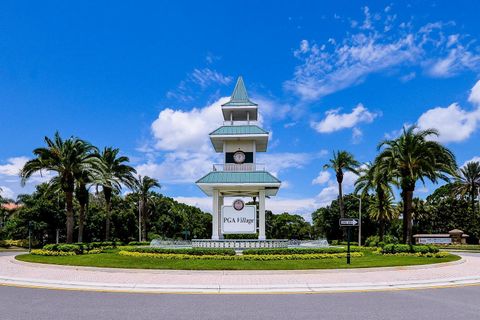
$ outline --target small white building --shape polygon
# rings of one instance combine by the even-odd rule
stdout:
[[[223,163],[213,165],[212,171],[200,179],[196,183],[202,191],[213,199],[212,240],[223,239],[223,234],[249,234],[258,233],[258,240],[265,240],[265,198],[275,196],[280,188],[281,182],[266,170],[265,165],[256,162],[258,152],[267,152],[269,133],[257,125],[258,115],[258,105],[249,100],[242,77],[239,77],[230,100],[221,107],[225,123],[209,135],[215,151],[223,154]],[[246,206],[241,199],[237,199],[231,204],[224,204],[224,197],[251,197],[258,200],[258,213],[255,206]]]

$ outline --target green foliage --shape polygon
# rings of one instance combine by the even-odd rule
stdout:
[[[412,246],[414,245],[400,244],[385,244],[381,251],[384,254],[410,253],[418,253],[422,254],[431,253],[435,253],[439,252],[439,251],[438,247],[431,245],[418,245]]]
[[[304,220],[302,216],[294,214],[284,213],[275,215],[270,211],[266,211],[266,232],[267,238],[272,239],[297,239],[301,240],[306,239],[312,239],[312,229],[310,224]]]
[[[278,255],[307,254],[311,254],[342,253],[347,252],[347,248],[341,247],[326,247],[324,248],[271,248],[259,249],[249,249],[243,250],[243,255]],[[351,251],[354,252],[360,251],[360,248],[356,247],[351,247]]]
[[[145,253],[171,254],[196,255],[235,255],[235,249],[228,249],[194,248],[188,248],[174,249],[151,247],[134,247],[132,248],[124,248],[124,251],[132,252]]]
[[[13,247],[19,247],[28,248],[29,246],[29,240],[27,239],[14,240],[10,240],[6,239],[8,240],[0,240],[0,247],[6,247],[4,248]],[[35,240],[32,244],[32,246],[36,247],[37,243]]]
[[[380,241],[380,237],[378,235],[374,235],[369,237],[365,240],[365,246],[370,247],[383,247],[384,244],[396,244],[399,242],[397,237],[396,237],[392,235],[386,235],[383,240],[384,241]]]
[[[130,246],[146,246],[150,245],[150,242],[146,241],[132,241],[127,244]]]

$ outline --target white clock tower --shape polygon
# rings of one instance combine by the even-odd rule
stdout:
[[[258,152],[266,152],[269,136],[268,132],[256,125],[258,118],[258,105],[249,99],[242,77],[239,77],[232,95],[230,101],[222,105],[222,111],[225,123],[209,135],[215,151],[223,154],[223,163],[213,165],[213,170],[200,179],[196,183],[203,192],[213,198],[212,241],[222,239],[224,234],[258,234],[258,241],[266,240],[265,229],[265,198],[276,195],[282,182],[265,170],[265,165],[256,163],[256,156]],[[258,213],[256,206],[245,205],[240,198],[253,197],[258,199]],[[224,197],[238,197],[230,204],[224,203]]]

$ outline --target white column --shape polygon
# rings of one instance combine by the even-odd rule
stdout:
[[[266,239],[265,228],[265,190],[260,190],[259,193],[259,234],[258,239],[260,240],[264,240]]]
[[[219,216],[218,211],[219,205],[219,191],[217,190],[213,190],[213,194],[212,217],[212,240],[218,240],[219,238],[219,232],[218,234],[219,226]]]
[[[224,239],[224,238],[223,234],[221,230],[222,223],[221,216],[221,209],[224,203],[224,198],[223,196],[219,194],[218,207],[218,222],[219,220],[218,227],[218,231],[219,237],[220,239]]]

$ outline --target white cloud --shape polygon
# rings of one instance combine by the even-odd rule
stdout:
[[[315,156],[307,153],[292,153],[287,152],[283,153],[264,153],[258,154],[258,163],[265,163],[267,167],[266,169],[273,174],[277,175],[283,171],[292,168],[301,168],[315,158]]]
[[[477,128],[478,122],[480,119],[480,110],[478,109],[470,112],[463,109],[456,103],[454,103],[447,107],[436,107],[425,112],[419,118],[417,124],[420,129],[425,129],[434,128],[438,130],[440,135],[435,140],[442,142],[459,142],[468,139]]]
[[[371,123],[378,115],[378,113],[371,112],[365,107],[360,103],[349,113],[340,113],[339,109],[328,110],[324,119],[318,122],[313,122],[312,126],[317,132],[324,133],[329,133],[337,131],[348,128],[352,128],[361,123]]]
[[[472,162],[480,162],[480,156],[476,156],[464,162],[461,166],[462,167],[464,167],[467,163]]]
[[[22,156],[20,157],[16,157],[8,158],[6,164],[0,164],[0,174],[10,176],[18,176],[25,163],[29,160],[27,157]]]
[[[450,77],[455,75],[465,70],[471,69],[476,70],[480,64],[480,56],[470,52],[465,48],[461,45],[458,45],[449,51],[447,56],[439,58],[427,63],[427,65],[430,64],[429,68],[426,70],[429,74],[435,77]],[[451,38],[447,43],[447,45],[452,45]]]
[[[184,102],[193,102],[198,91],[203,91],[213,87],[227,85],[231,83],[233,79],[231,76],[226,76],[215,70],[208,68],[199,69],[197,68],[188,74],[184,80],[180,81],[176,89],[168,91],[166,95],[169,98]],[[209,58],[207,57],[207,63],[210,59],[210,63],[214,61],[213,58]]]
[[[479,82],[478,80],[472,89],[471,89],[468,101],[475,105],[479,105],[480,107],[480,79]]]
[[[233,79],[231,76],[225,76],[219,72],[208,68],[201,69],[194,69],[190,76],[190,78],[193,82],[197,84],[202,88],[206,88],[214,84],[227,85],[231,83]]]
[[[329,181],[331,177],[330,172],[326,171],[320,171],[318,176],[312,181],[312,184],[317,184],[321,185],[324,184]]]
[[[11,199],[13,199],[15,196],[15,192],[14,194],[13,190],[6,186],[0,186],[0,196],[4,198]]]
[[[397,16],[388,12],[372,14],[366,6],[364,12],[365,17],[363,23],[352,23],[353,32],[348,31],[340,41],[329,39],[325,44],[319,44],[305,39],[300,42],[298,50],[294,50],[294,56],[300,60],[300,64],[295,69],[292,79],[284,83],[285,88],[294,93],[303,100],[310,101],[319,99],[325,96],[363,82],[371,74],[387,71],[392,74],[391,70],[398,70],[401,66],[425,68],[428,75],[436,77],[442,77],[454,75],[465,70],[480,70],[480,55],[477,48],[473,48],[475,41],[470,41],[466,35],[448,34],[448,28],[453,28],[455,23],[432,23],[416,28],[411,23],[397,21]],[[415,72],[402,77],[402,81],[407,81],[415,76]],[[350,23],[355,20],[349,19]]]
[[[202,151],[206,151],[209,147],[208,134],[220,126],[223,122],[223,118],[221,110],[221,104],[225,103],[230,99],[225,97],[218,100],[212,104],[203,108],[195,108],[189,111],[175,110],[168,108],[161,111],[157,119],[152,123],[151,128],[153,135],[156,140],[155,147],[160,150],[174,151],[187,151],[191,150]]]

